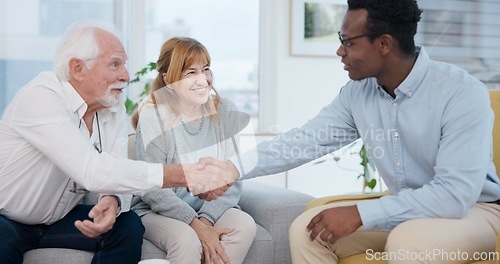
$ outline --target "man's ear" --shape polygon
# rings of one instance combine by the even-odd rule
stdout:
[[[384,34],[379,37],[379,48],[382,54],[385,55],[393,48],[394,42],[395,41],[391,35],[387,34]]]
[[[82,60],[75,58],[71,58],[69,62],[68,63],[69,71],[71,79],[74,79],[78,81],[82,81],[84,76],[84,70],[85,66]]]

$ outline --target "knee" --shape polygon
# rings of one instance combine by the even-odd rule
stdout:
[[[256,235],[256,224],[253,218],[249,215],[245,213],[238,220],[238,228],[236,228],[235,233],[239,233],[246,240],[253,242],[254,239]]]
[[[23,228],[17,223],[1,215],[0,216],[0,239],[1,243],[0,250],[0,263],[23,263],[23,253],[31,249],[32,249],[39,237],[37,232],[31,232],[29,231],[23,232]]]
[[[414,219],[402,223],[395,227],[390,233],[387,239],[385,250],[387,252],[397,252],[402,250],[414,252],[418,251],[422,251],[426,249],[428,244],[429,244],[428,237],[424,232],[420,232],[422,226],[418,223],[420,219]]]
[[[11,221],[7,219],[7,218],[2,215],[0,215],[0,237],[4,237],[9,235],[9,234],[13,229],[11,226]]]
[[[140,218],[136,213],[132,211],[128,211],[128,212],[121,213],[117,219],[116,220],[115,226],[119,229],[126,229],[126,231],[124,235],[130,238],[141,239],[141,242],[145,231],[145,229]]]
[[[242,239],[247,240],[253,241],[256,235],[256,224],[252,216],[245,212],[235,208],[231,208],[224,213],[218,220],[214,225],[223,228],[229,228],[235,230],[223,237],[227,239],[231,237],[237,237]]]
[[[309,234],[306,230],[306,228],[309,223],[311,219],[308,214],[302,213],[304,214],[299,215],[292,223],[289,229],[289,238],[291,243],[294,241],[303,241],[304,239],[308,240]]]
[[[175,240],[173,241],[171,250],[174,252],[180,251],[183,252],[187,252],[198,253],[200,256],[202,252],[202,247],[199,238],[194,230],[190,226],[186,226],[188,227],[177,230],[176,233]]]
[[[19,237],[13,226],[13,222],[7,218],[1,215],[0,216],[0,241],[2,241],[3,246],[1,247],[8,246],[13,246],[13,243],[17,243],[17,241],[15,238]]]

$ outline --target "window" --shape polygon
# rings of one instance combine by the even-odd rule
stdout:
[[[240,1],[218,0],[209,1],[197,0],[178,1],[174,0],[145,0],[144,13],[145,26],[144,39],[145,52],[143,66],[152,61],[156,63],[162,44],[168,39],[175,36],[191,37],[196,39],[206,46],[211,56],[212,62],[211,68],[214,75],[214,86],[221,95],[230,99],[236,104],[239,110],[251,115],[253,122],[253,127],[257,128],[258,108],[258,77],[259,35],[259,0]]]
[[[58,0],[40,0],[39,15],[39,30],[41,35],[54,36],[62,36],[68,25],[78,20],[89,19],[95,19],[108,20],[113,17],[113,0],[107,0],[100,1],[96,0],[78,1]]]
[[[417,34],[417,44],[423,45],[434,60],[449,62],[463,68],[486,84],[490,88],[500,88],[500,32],[498,28],[500,24],[498,17],[500,13],[500,1],[484,0],[480,1],[472,0],[455,0],[447,2],[438,2],[431,0],[420,0],[419,5],[424,10]]]
[[[77,20],[97,18],[113,22],[113,0],[26,0],[22,1],[12,0],[3,0],[0,4],[0,9],[2,13],[0,17],[0,60],[0,116],[17,91],[40,72],[52,70],[54,53],[60,39],[68,25]]]
[[[5,0],[0,2],[0,9],[2,13],[0,20],[0,82],[0,115],[2,113],[17,91],[40,72],[52,70],[53,57],[59,40],[69,24],[82,19],[103,19],[114,23],[123,30],[125,44],[129,57],[128,65],[131,75],[151,61],[156,61],[161,45],[169,38],[175,36],[186,36],[196,38],[206,46],[212,56],[212,69],[215,77],[214,84],[221,96],[229,98],[235,102],[240,110],[250,114],[256,128],[258,112],[258,58],[259,36],[259,0],[241,1],[218,0],[209,2],[200,0],[179,1],[171,0],[122,1],[108,0]],[[137,19],[144,19],[139,23]]]

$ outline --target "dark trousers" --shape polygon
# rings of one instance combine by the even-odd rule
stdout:
[[[29,225],[21,224],[0,215],[0,263],[19,264],[23,263],[23,257],[24,253],[32,249],[41,248],[65,248],[82,250],[95,252],[91,263],[131,263],[136,264],[140,261],[142,246],[142,239],[145,230],[139,217],[133,212],[122,213],[117,219],[111,230],[94,238],[90,238],[81,233],[74,225],[75,220],[80,220],[89,219],[88,214],[93,205],[78,205],[63,218],[52,225]]]

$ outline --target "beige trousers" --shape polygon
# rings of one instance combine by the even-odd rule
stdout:
[[[296,264],[311,263],[337,263],[339,258],[362,253],[366,253],[366,260],[380,260],[384,259],[391,263],[469,263],[487,258],[492,259],[500,258],[495,250],[496,233],[500,231],[500,205],[485,203],[479,203],[475,205],[465,218],[459,219],[427,218],[410,220],[400,224],[390,232],[366,231],[362,227],[352,234],[339,240],[332,244],[323,241],[318,237],[313,241],[309,241],[309,233],[305,229],[311,219],[324,209],[355,204],[355,202],[330,204],[313,208],[300,215],[292,224],[289,232],[292,262]]]
[[[202,247],[197,235],[194,230],[186,223],[154,213],[150,213],[141,217],[145,230],[144,238],[145,238],[167,253],[166,259],[173,263],[201,263]],[[246,213],[237,209],[231,208],[226,211],[213,226],[236,229],[232,233],[221,236],[221,244],[230,260],[230,264],[238,264],[242,263],[256,235],[256,225],[252,217]]]

